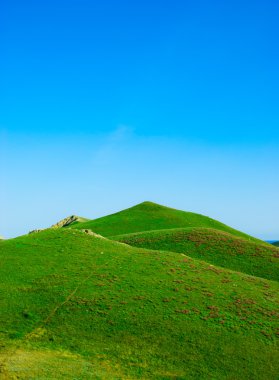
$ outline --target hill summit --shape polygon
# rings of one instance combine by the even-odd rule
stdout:
[[[104,236],[114,236],[124,234],[147,231],[168,229],[177,228],[190,228],[188,227],[211,228],[230,233],[235,236],[241,237],[250,240],[258,241],[258,240],[246,234],[236,230],[218,221],[206,216],[192,212],[188,212],[160,205],[149,201],[146,201],[139,204],[116,213],[96,219],[87,221],[82,223],[76,223],[73,228],[82,229],[90,229],[95,232]],[[73,227],[73,224],[68,223],[65,227]]]

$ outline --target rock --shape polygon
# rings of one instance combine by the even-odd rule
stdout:
[[[96,237],[105,239],[103,236],[95,233],[91,230],[89,229],[81,229],[80,231],[89,235],[94,236]]]
[[[60,228],[68,226],[73,223],[76,222],[83,222],[87,219],[74,215],[67,217],[63,219],[57,223],[51,226],[51,228]]]
[[[30,230],[29,234],[38,233],[44,230],[42,229],[36,229],[31,231]]]

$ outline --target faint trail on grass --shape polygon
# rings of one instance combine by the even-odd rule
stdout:
[[[76,288],[72,291],[62,303],[58,305],[52,310],[48,316],[43,322],[44,325],[49,323],[49,322],[51,319],[61,307],[63,307],[71,298],[85,282],[90,279],[93,275],[94,274],[91,274],[85,278]]]
[[[23,340],[30,338],[35,331],[38,330],[42,329],[44,325],[48,324],[51,319],[56,313],[59,309],[65,305],[78,290],[82,285],[92,277],[93,277],[95,273],[94,272],[89,275],[82,281],[81,281],[75,289],[69,294],[63,302],[55,307],[50,313],[45,320],[41,323],[41,327],[34,328],[36,329],[31,332],[32,333],[27,334]],[[0,355],[0,379],[6,380],[15,378],[10,373],[7,367],[8,359],[9,359],[14,355],[15,355],[17,351],[20,347],[20,345],[15,345],[15,347],[14,347],[10,350],[9,355],[5,356]]]

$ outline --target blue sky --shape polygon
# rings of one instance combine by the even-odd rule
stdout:
[[[277,174],[279,163],[279,74],[278,27],[279,5],[274,1],[125,1],[53,0],[43,1],[11,1],[1,5],[0,20],[1,57],[0,64],[0,164],[1,173],[0,202],[0,234],[9,237],[25,233],[32,228],[44,227],[72,213],[93,218],[148,200],[208,215],[253,235],[266,239],[279,239],[279,178]]]

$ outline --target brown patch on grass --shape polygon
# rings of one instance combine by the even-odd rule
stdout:
[[[215,295],[213,293],[209,292],[203,292],[204,295],[208,297],[212,297]]]
[[[141,296],[139,295],[132,298],[135,300],[143,300],[147,298],[145,296]]]
[[[190,312],[190,310],[186,309],[182,309],[184,310],[175,310],[176,313],[185,314],[189,314]]]
[[[206,268],[205,269],[209,271],[211,271],[219,275],[219,274],[225,272],[222,270],[217,268],[212,265],[211,265]]]
[[[171,302],[172,300],[172,298],[165,298],[161,301],[164,302]]]

